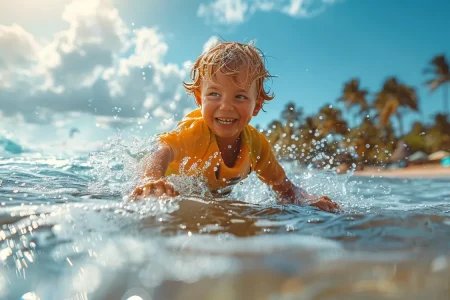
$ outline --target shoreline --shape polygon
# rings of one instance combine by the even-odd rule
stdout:
[[[391,169],[384,169],[380,167],[376,167],[368,168],[364,170],[360,171],[355,171],[353,176],[379,176],[397,178],[450,178],[450,167],[445,167],[441,165],[437,164],[427,164],[423,165],[419,165],[409,166],[405,168]]]

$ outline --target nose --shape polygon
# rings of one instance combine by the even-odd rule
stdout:
[[[233,100],[234,100],[232,96],[226,95],[222,98],[222,100],[220,105],[220,109],[222,110],[229,111],[233,109]]]

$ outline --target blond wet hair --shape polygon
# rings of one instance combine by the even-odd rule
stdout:
[[[200,89],[202,80],[208,80],[215,83],[215,74],[219,71],[228,76],[235,76],[244,70],[247,71],[247,82],[253,83],[256,79],[257,99],[261,99],[262,102],[274,99],[273,93],[269,94],[269,92],[265,90],[264,85],[265,81],[273,76],[267,70],[265,64],[265,57],[261,50],[256,47],[252,44],[246,44],[235,42],[219,42],[219,43],[199,56],[192,68],[190,74],[191,83],[182,82],[188,94],[192,94]]]

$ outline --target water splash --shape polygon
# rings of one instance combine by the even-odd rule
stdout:
[[[244,299],[251,291],[255,295],[287,293],[296,298],[334,296],[339,297],[340,287],[345,286],[347,291],[363,291],[367,297],[430,295],[438,297],[448,292],[449,259],[447,237],[450,231],[448,179],[408,181],[378,178],[363,178],[336,174],[332,166],[326,170],[309,168],[303,164],[284,161],[283,166],[293,182],[312,193],[331,195],[346,209],[342,214],[329,214],[310,207],[282,206],[277,204],[272,191],[253,174],[237,185],[227,198],[213,198],[203,193],[196,178],[177,176],[169,178],[183,192],[182,196],[169,199],[151,197],[139,203],[126,203],[122,197],[139,179],[142,158],[153,150],[154,139],[126,141],[118,138],[110,140],[103,150],[91,154],[89,158],[64,158],[37,156],[24,156],[0,160],[0,196],[11,197],[0,211],[0,266],[0,297],[16,299],[31,293],[42,299],[61,298],[90,298],[101,299],[137,297],[159,299],[178,293],[184,295],[220,285],[231,295],[241,295]],[[318,158],[332,165],[337,160],[326,153]],[[237,289],[235,280],[246,282],[242,290]],[[248,289],[252,285],[264,286],[257,289]],[[345,278],[362,278],[350,281]]]

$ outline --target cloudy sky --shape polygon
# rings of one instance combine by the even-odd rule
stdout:
[[[29,146],[52,147],[68,144],[70,129],[78,128],[76,147],[95,147],[120,130],[125,135],[151,135],[170,128],[188,111],[195,107],[193,99],[187,96],[182,87],[182,81],[186,79],[190,65],[204,49],[219,39],[243,42],[256,41],[256,45],[265,52],[271,73],[278,76],[269,85],[277,98],[264,107],[266,111],[252,120],[252,124],[264,126],[279,115],[287,101],[295,101],[308,114],[312,114],[327,103],[334,103],[341,93],[343,82],[355,76],[360,78],[362,86],[374,93],[388,76],[397,76],[403,82],[416,87],[420,97],[421,115],[411,114],[407,117],[408,123],[418,119],[429,120],[433,114],[442,109],[442,90],[430,95],[423,83],[426,79],[422,72],[434,55],[443,53],[450,57],[450,41],[448,37],[450,2],[446,0],[423,1],[419,0],[172,0],[42,0],[38,1],[17,0],[0,2],[0,135]]]

